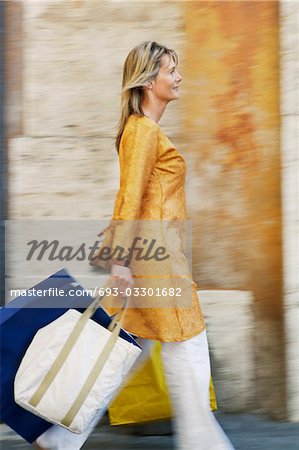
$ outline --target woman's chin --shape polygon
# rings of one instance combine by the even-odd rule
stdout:
[[[180,95],[178,91],[174,90],[173,91],[173,95],[172,99],[174,100],[179,98],[179,94]]]

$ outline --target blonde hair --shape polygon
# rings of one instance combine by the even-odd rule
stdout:
[[[154,80],[157,76],[160,68],[163,55],[169,55],[177,65],[178,61],[178,57],[175,51],[160,44],[154,41],[145,41],[131,50],[127,56],[124,64],[123,71],[121,103],[121,116],[119,121],[115,144],[118,153],[120,142],[126,122],[131,114],[143,115],[141,104],[144,93],[144,88],[148,82]]]

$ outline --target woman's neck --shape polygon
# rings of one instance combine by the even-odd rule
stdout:
[[[166,103],[160,104],[156,102],[155,103],[148,101],[144,101],[141,106],[144,114],[145,115],[151,119],[158,123],[162,116],[165,110],[167,105]]]

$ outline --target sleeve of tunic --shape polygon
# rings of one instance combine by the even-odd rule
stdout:
[[[114,226],[113,243],[112,248],[119,246],[127,251],[134,239],[137,222],[140,217],[140,213],[142,202],[149,180],[159,156],[159,127],[153,122],[140,120],[136,120],[125,128],[120,145],[119,153],[120,175],[120,188],[116,199],[113,218]]]

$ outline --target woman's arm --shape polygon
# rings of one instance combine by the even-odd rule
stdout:
[[[142,201],[142,199],[159,154],[158,130],[158,126],[153,123],[145,123],[138,119],[132,126],[126,128],[122,137],[119,152],[120,174],[120,189],[115,204],[115,208],[113,220],[114,231],[111,249],[113,250],[118,246],[124,249],[126,255],[134,239],[136,225],[135,221],[139,219]],[[130,262],[129,258],[121,260],[114,258],[112,262],[111,274],[112,280],[112,286],[117,288],[121,292],[125,292],[126,288],[134,286],[132,273],[129,266]]]
[[[113,215],[114,229],[112,248],[114,249],[118,246],[125,249],[126,254],[133,241],[137,222],[140,217],[140,212],[142,204],[142,199],[145,192],[152,172],[159,155],[159,127],[154,122],[144,121],[137,119],[135,123],[130,124],[125,130],[121,141],[119,153],[120,175],[120,189],[115,203],[117,207]],[[126,261],[118,261],[124,265]]]

